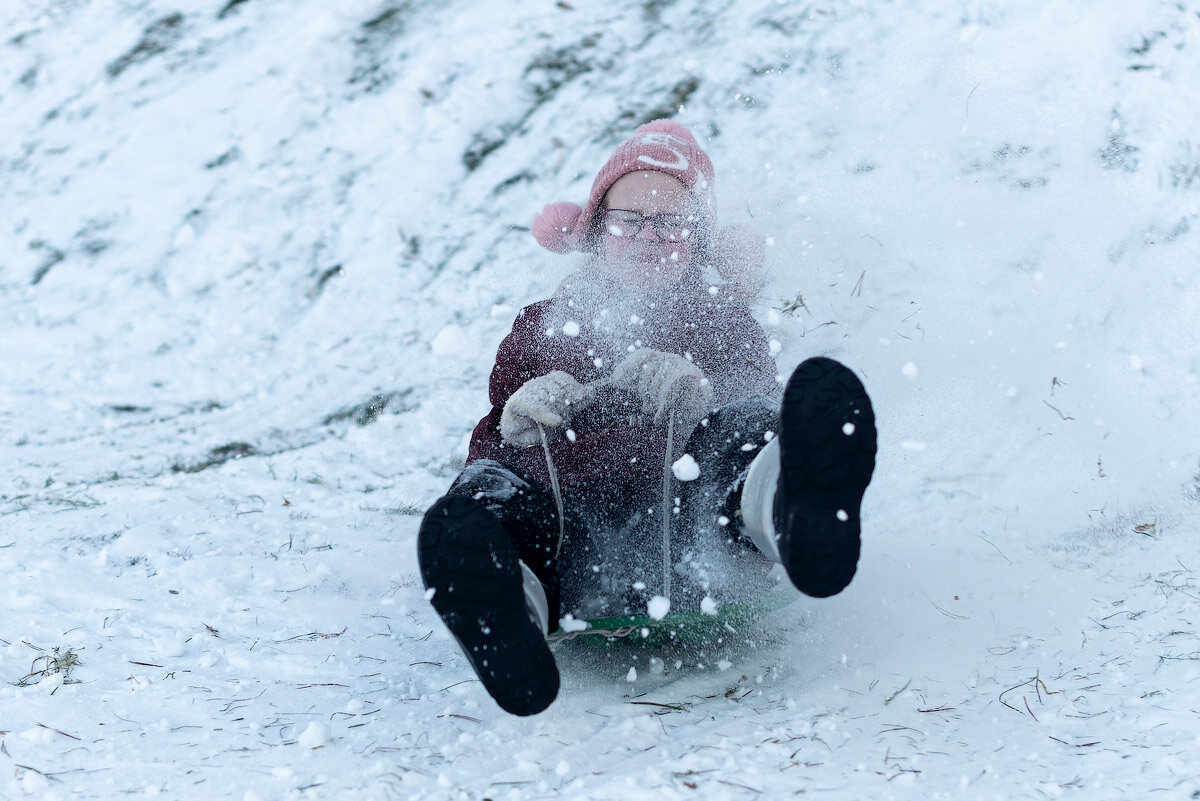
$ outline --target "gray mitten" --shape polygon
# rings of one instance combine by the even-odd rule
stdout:
[[[545,375],[529,380],[510,396],[503,409],[500,424],[501,437],[507,442],[522,447],[526,447],[538,444],[540,440],[538,425],[551,429],[557,429],[568,424],[573,413],[583,408],[591,396],[591,390],[565,371],[553,371]]]
[[[681,356],[643,347],[622,360],[605,383],[628,391],[641,398],[644,415],[653,413],[655,425],[664,423],[673,410],[684,420],[694,423],[705,415],[712,396],[711,386],[700,368]]]

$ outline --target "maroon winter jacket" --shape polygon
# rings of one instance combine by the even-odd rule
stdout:
[[[528,380],[559,369],[585,384],[607,377],[621,358],[640,347],[689,356],[711,382],[714,408],[753,394],[778,395],[780,389],[766,334],[752,317],[747,306],[723,287],[713,290],[692,272],[662,297],[628,298],[629,292],[594,269],[584,270],[567,280],[553,298],[532,304],[520,310],[510,334],[500,344],[488,386],[493,409],[473,430],[467,463],[484,458],[519,467],[548,487],[550,479],[542,446],[521,448],[501,440],[500,415],[509,397]],[[549,446],[563,489],[599,484],[636,493],[661,485],[666,442],[666,426],[630,425],[629,418],[612,409],[597,409],[598,404],[571,422],[574,442],[557,431]],[[676,431],[675,447],[683,445]]]

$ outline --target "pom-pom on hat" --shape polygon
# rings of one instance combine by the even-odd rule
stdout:
[[[714,213],[713,185],[714,173],[711,161],[688,129],[677,122],[662,119],[639,126],[631,137],[619,145],[595,178],[586,205],[582,207],[573,203],[552,203],[534,218],[530,229],[540,245],[554,252],[561,253],[589,249],[587,234],[609,188],[625,174],[643,170],[663,172],[682,182],[695,201],[705,224],[711,224]]]

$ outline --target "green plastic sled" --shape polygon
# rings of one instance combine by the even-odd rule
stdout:
[[[722,604],[712,615],[693,610],[671,612],[658,621],[646,614],[592,619],[585,621],[586,629],[566,631],[560,628],[548,635],[547,639],[551,646],[570,641],[591,639],[600,642],[628,639],[641,641],[649,645],[668,644],[701,645],[712,644],[740,633],[764,615],[788,605],[800,596],[791,586],[778,588],[755,598]]]

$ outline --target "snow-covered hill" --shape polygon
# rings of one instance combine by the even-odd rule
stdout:
[[[107,798],[156,793],[172,798],[742,798],[822,792],[831,798],[888,798],[1193,797],[1200,722],[1196,476],[1200,461],[1200,244],[1200,6],[1190,2],[779,2],[775,0],[570,2],[222,0],[191,3],[22,0],[0,6],[0,744],[0,797]],[[786,370],[817,352],[838,356],[864,375],[881,420],[880,471],[867,497],[864,560],[854,585],[831,601],[802,600],[717,652],[669,654],[663,674],[645,668],[654,653],[569,647],[560,652],[565,691],[547,713],[526,721],[504,716],[485,695],[423,599],[412,544],[420,514],[458,472],[469,430],[484,412],[490,360],[517,307],[548,294],[573,263],[540,250],[525,229],[545,202],[581,199],[610,149],[641,122],[668,114],[694,129],[717,165],[722,221],[750,225],[769,239],[768,282],[755,307]]]

